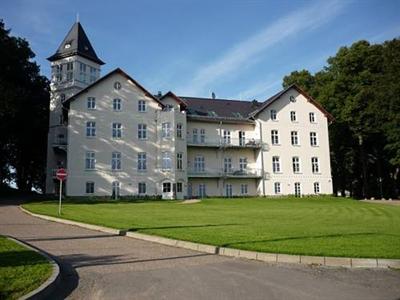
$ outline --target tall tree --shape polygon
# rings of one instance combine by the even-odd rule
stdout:
[[[4,22],[0,19],[0,142],[0,185],[15,179],[18,189],[29,192],[33,187],[42,189],[44,182],[46,146],[48,121],[49,93],[49,83],[46,77],[40,75],[39,65],[32,61],[35,56],[26,40],[10,35],[10,31],[5,28]]]

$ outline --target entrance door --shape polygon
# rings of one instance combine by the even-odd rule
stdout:
[[[172,186],[171,182],[163,182],[162,187],[162,199],[173,199],[173,195]]]

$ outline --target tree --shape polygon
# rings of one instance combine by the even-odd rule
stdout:
[[[48,122],[49,92],[49,83],[46,77],[40,75],[39,66],[32,60],[35,56],[26,40],[10,35],[10,31],[5,28],[4,22],[0,19],[0,117],[1,121],[0,126],[0,185],[15,179],[18,188],[23,191],[30,191],[33,187],[41,189],[44,183],[46,146]]]

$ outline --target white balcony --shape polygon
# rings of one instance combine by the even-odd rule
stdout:
[[[52,133],[52,145],[53,149],[57,150],[61,150],[66,151],[67,149],[68,142],[67,135],[67,127],[65,126],[60,125],[51,129]]]
[[[188,177],[195,178],[222,178],[220,177],[227,178],[253,178],[257,179],[262,178],[262,173],[261,169],[250,168],[242,169],[235,169],[207,168],[201,169],[203,168],[189,168],[187,173]]]
[[[187,146],[192,147],[211,147],[218,148],[222,147],[229,148],[250,148],[257,149],[261,148],[262,144],[260,139],[248,138],[236,138],[222,137],[210,138],[206,136],[200,136],[187,135]]]

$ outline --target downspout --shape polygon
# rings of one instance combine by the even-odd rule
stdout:
[[[261,164],[262,170],[261,168],[262,180],[262,190],[264,198],[266,196],[265,179],[264,159],[264,153],[263,141],[262,126],[262,122],[259,120],[256,121],[259,123],[260,133],[261,154]]]
[[[217,171],[219,172],[223,170],[223,157],[222,152],[223,154],[222,142],[222,121],[220,121],[219,124],[219,152],[218,150],[220,157],[220,170]],[[225,179],[222,179],[222,181],[220,176],[219,182],[220,196],[223,196],[223,190]],[[222,175],[222,172],[221,173]]]

